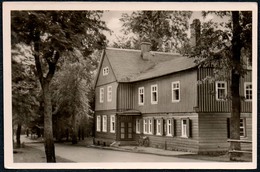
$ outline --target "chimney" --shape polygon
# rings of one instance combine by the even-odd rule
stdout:
[[[191,25],[190,26],[190,30],[191,34],[190,39],[190,43],[191,47],[194,47],[198,45],[199,44],[200,34],[200,30],[201,24],[199,19],[194,19]]]
[[[141,43],[141,57],[144,58],[145,56],[145,54],[149,53],[151,49],[151,43],[147,41],[144,42],[143,40]]]

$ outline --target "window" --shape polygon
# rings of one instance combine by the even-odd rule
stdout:
[[[144,134],[147,134],[148,132],[148,126],[147,119],[143,119],[143,130]]]
[[[173,128],[173,123],[172,119],[167,119],[166,122],[166,136],[173,136],[173,131],[172,133],[173,129],[172,126]]]
[[[172,102],[179,102],[180,100],[180,82],[178,81],[176,82],[172,82]]]
[[[156,135],[162,135],[163,131],[163,119],[156,119]]]
[[[115,133],[115,115],[111,115],[110,118],[110,131],[111,133]]]
[[[181,137],[183,137],[188,138],[189,136],[189,119],[182,119],[181,122]]]
[[[103,132],[107,132],[107,116],[105,115],[103,115],[103,121],[102,130]]]
[[[246,128],[245,125],[246,127],[246,122],[245,118],[240,118],[240,137],[246,137]]]
[[[153,134],[153,119],[148,119],[148,134]]]
[[[110,102],[112,101],[112,86],[108,86],[107,89],[107,101]]]
[[[101,124],[100,126],[101,122],[101,118],[99,114],[96,119],[96,131],[101,131]]]
[[[217,81],[216,84],[216,100],[225,100],[225,99],[227,95],[227,83],[224,81]]]
[[[244,85],[244,92],[245,100],[248,101],[252,101],[252,83],[250,82],[245,82]]]
[[[252,58],[248,57],[247,56],[246,66],[247,64],[247,69],[251,70],[252,68]]]
[[[100,103],[103,103],[104,101],[104,88],[100,88]]]
[[[108,67],[104,67],[103,70],[103,76],[105,76],[109,74],[109,68]]]
[[[139,87],[138,90],[138,104],[140,105],[144,105],[144,87]]]
[[[157,85],[152,85],[151,88],[151,104],[157,104],[158,102],[158,94]]]
[[[140,119],[136,119],[136,133],[138,133],[138,135],[141,131],[140,127],[141,127],[140,121],[142,121]]]

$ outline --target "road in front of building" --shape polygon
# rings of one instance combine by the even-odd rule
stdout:
[[[96,148],[92,148],[72,145],[70,144],[55,144],[55,153],[56,155],[74,162],[206,162],[203,160],[188,159],[169,156],[164,156],[149,154],[137,153],[112,150],[108,150]],[[27,145],[41,150],[44,151],[44,148],[43,143],[27,143]]]

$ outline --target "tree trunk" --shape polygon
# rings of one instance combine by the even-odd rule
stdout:
[[[77,139],[77,135],[78,131],[77,133],[76,119],[76,115],[74,114],[73,113],[72,120],[72,126],[73,124],[72,133],[72,144],[77,144],[78,140]]]
[[[232,55],[234,66],[231,73],[231,87],[230,85],[231,93],[232,105],[230,123],[230,138],[232,139],[239,140],[240,138],[240,118],[241,104],[239,91],[240,85],[240,75],[238,70],[240,66],[241,47],[240,38],[240,33],[241,31],[239,23],[239,12],[237,11],[233,11],[232,14],[233,26],[233,30],[232,51]],[[231,149],[240,150],[240,143],[236,143],[232,142],[230,144]],[[236,157],[240,155],[236,153],[231,153],[230,156],[230,160],[235,160],[235,156]]]
[[[21,124],[19,123],[17,124],[16,137],[16,144],[17,142],[16,147],[19,148],[21,147],[20,134],[21,136]]]
[[[43,90],[44,108],[44,136],[45,142],[44,140],[46,159],[47,157],[47,162],[56,162],[55,154],[55,150],[53,138],[52,119],[52,110],[51,97],[51,93],[49,89],[49,82],[44,82],[43,86]]]

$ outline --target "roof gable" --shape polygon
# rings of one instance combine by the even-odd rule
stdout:
[[[106,53],[107,52],[103,51],[101,60],[99,66],[97,76],[95,82],[95,86],[103,85],[107,83],[115,82],[116,80],[116,78],[110,63],[106,55]],[[103,75],[103,69],[106,67],[108,67],[108,71],[109,71],[107,75]]]
[[[141,50],[119,49],[111,48],[107,48],[105,51],[108,59],[115,75],[116,80],[119,82],[133,82],[152,78],[161,76],[180,71],[185,70],[192,68],[196,66],[193,59],[183,56],[179,54],[168,53],[152,52],[147,53],[146,56],[149,60],[144,60],[141,56]]]

